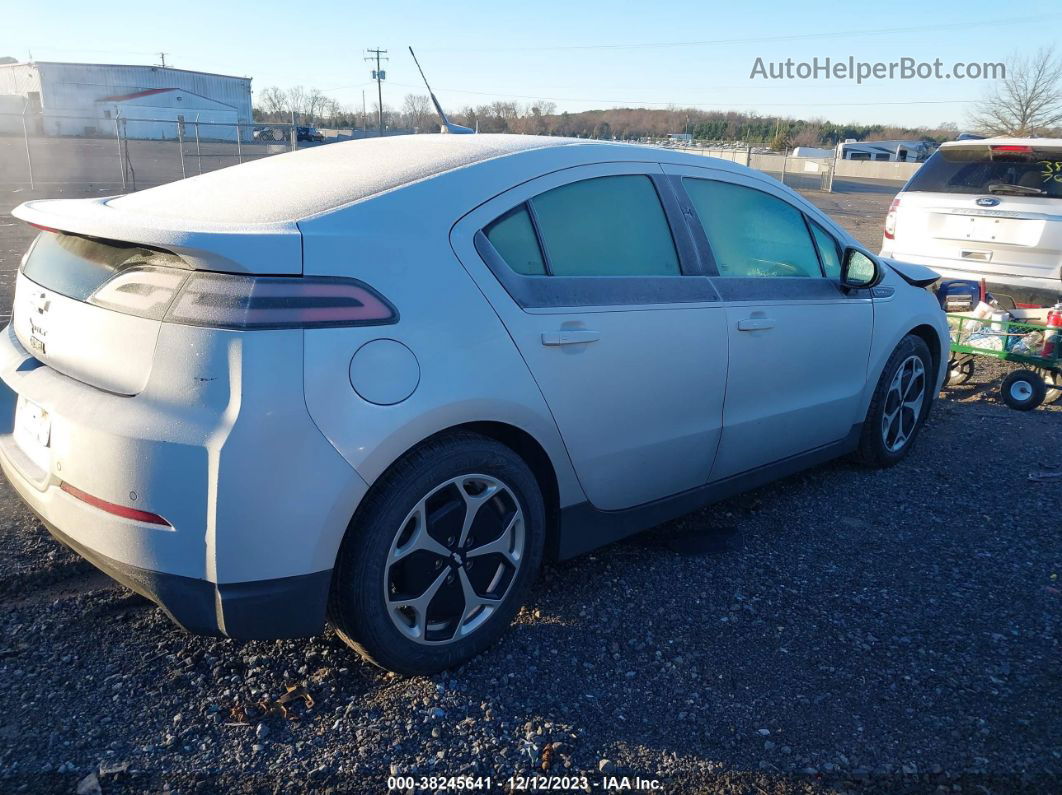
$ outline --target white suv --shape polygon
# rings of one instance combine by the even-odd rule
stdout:
[[[1062,139],[991,138],[983,140],[946,142],[913,176],[893,202],[886,220],[881,255],[928,265],[946,278],[986,279],[989,291],[1012,298],[1017,304],[1052,305],[1062,296],[1062,143]]]

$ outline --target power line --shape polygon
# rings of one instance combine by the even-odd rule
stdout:
[[[814,103],[736,103],[725,101],[714,103],[685,103],[673,101],[662,102],[658,101],[626,100],[580,97],[561,97],[515,94],[507,92],[491,92],[441,88],[440,90],[454,93],[475,95],[498,98],[505,98],[563,102],[591,102],[615,105],[634,106],[672,106],[684,108],[688,107],[692,108],[713,107],[720,104],[729,106],[750,107],[772,106],[789,107],[841,107],[854,106],[955,104],[962,104],[974,102],[978,100],[921,100],[884,102],[878,101],[864,102]],[[393,85],[407,88],[421,88],[417,85],[392,82]]]
[[[720,39],[638,43],[562,45],[547,46],[476,48],[461,47],[425,48],[425,51],[438,52],[456,51],[471,52],[509,52],[640,49],[689,47],[805,40],[816,40],[846,37],[889,35],[900,33],[927,32],[942,30],[951,31],[981,27],[997,27],[1007,25],[1027,25],[1031,23],[1062,17],[1061,13],[970,22],[954,22],[902,27],[863,29],[845,31]]]

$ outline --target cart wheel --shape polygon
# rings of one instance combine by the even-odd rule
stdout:
[[[1044,380],[1047,388],[1045,393],[1044,404],[1051,404],[1058,400],[1062,395],[1062,373],[1057,373],[1047,370],[1044,374]]]
[[[949,364],[946,386],[958,386],[967,383],[973,375],[975,367],[975,363],[973,358],[969,358],[958,363],[952,360]]]
[[[1012,409],[1024,411],[1028,411],[1036,408],[1045,400],[1046,386],[1043,379],[1036,373],[1030,370],[1018,370],[1010,374],[1004,379],[1001,389],[1003,401]]]

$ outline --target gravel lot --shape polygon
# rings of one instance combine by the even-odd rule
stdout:
[[[985,366],[969,386],[943,394],[912,456],[890,471],[871,471],[835,462],[709,508],[578,560],[549,567],[503,643],[460,669],[437,677],[400,679],[365,665],[330,632],[311,640],[242,643],[193,637],[176,628],[158,611],[52,541],[6,485],[0,482],[0,788],[17,791],[103,792],[333,789],[380,792],[390,774],[492,776],[498,789],[531,772],[585,776],[596,790],[609,774],[657,778],[671,792],[1059,792],[1062,769],[1062,679],[1059,675],[1060,527],[1062,480],[1030,481],[1030,473],[1062,473],[1062,404],[1023,414],[1005,409],[994,392],[1005,369]],[[875,251],[891,190],[809,195]],[[6,312],[15,269],[30,234],[5,213],[0,216],[0,299]],[[287,716],[264,711],[289,688],[302,686],[311,698],[289,701]],[[4,211],[32,194],[7,190],[0,198]]]

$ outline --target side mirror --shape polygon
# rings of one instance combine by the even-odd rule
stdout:
[[[874,286],[881,279],[881,271],[878,262],[860,249],[850,247],[845,250],[842,264],[841,279],[841,284],[846,287],[854,289],[868,288]]]

